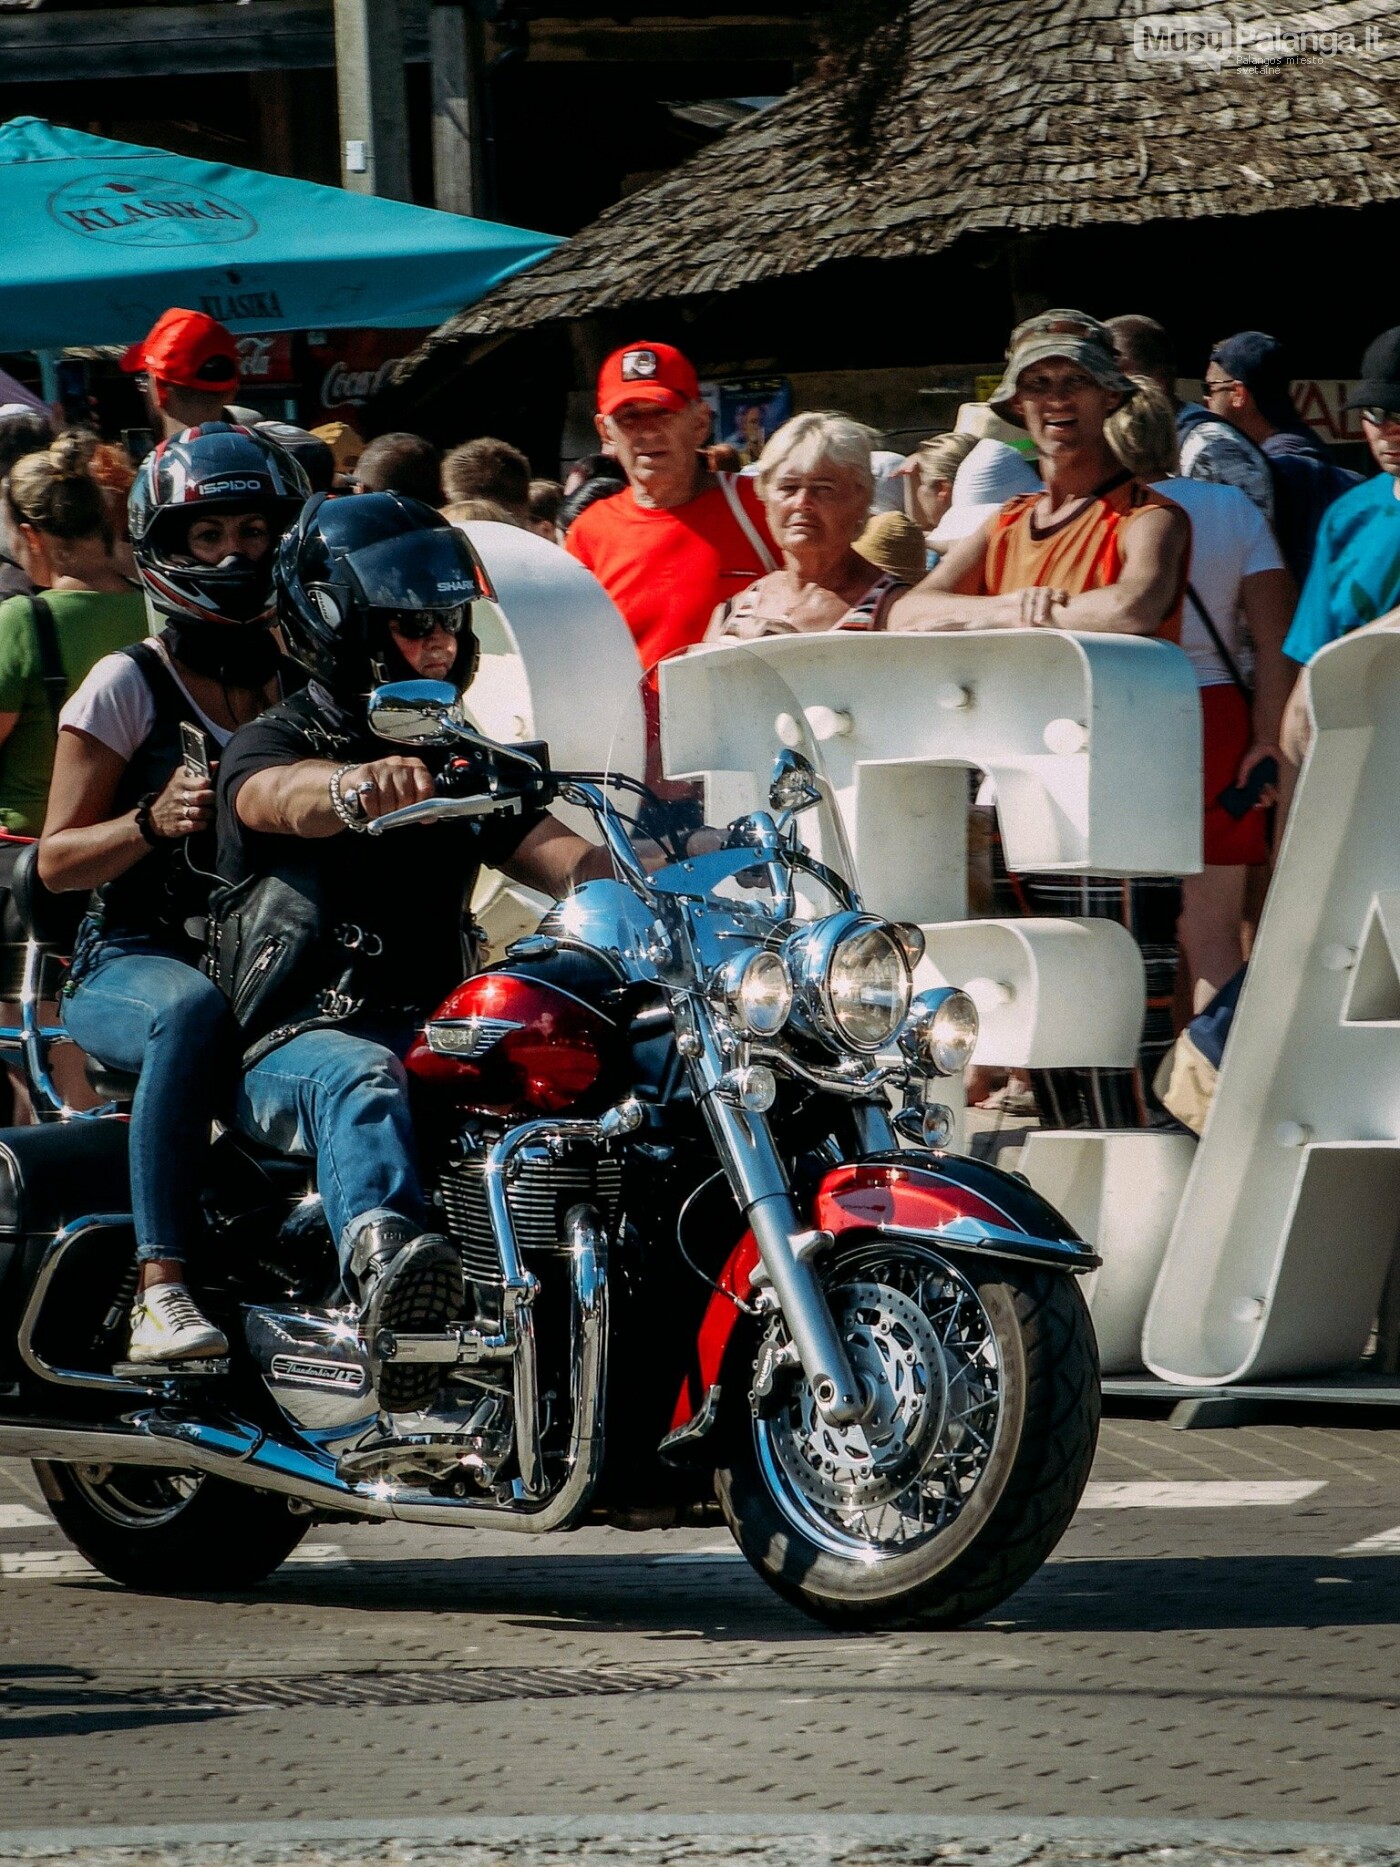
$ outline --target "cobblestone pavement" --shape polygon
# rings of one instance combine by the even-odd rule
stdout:
[[[26,1467],[0,1465],[0,1861],[16,1857],[21,1831],[74,1829],[92,1840],[68,1860],[236,1867],[255,1861],[374,1863],[670,1862],[901,1867],[913,1860],[1000,1866],[1154,1857],[1182,1867],[1210,1862],[1400,1863],[1400,1431],[1276,1425],[1176,1434],[1159,1421],[1108,1420],[1087,1502],[1051,1564],[987,1622],[953,1635],[838,1636],[807,1621],[768,1593],[715,1530],[632,1536],[600,1529],[535,1543],[390,1526],[322,1526],[291,1564],[255,1595],[166,1601],[124,1592],[82,1567],[47,1520]],[[595,1820],[590,1836],[512,1828],[484,1841],[480,1817]],[[203,1837],[117,1846],[117,1826],[213,1823]],[[897,1822],[837,1839],[810,1826],[826,1813]],[[1233,1820],[1310,1825],[1273,1832],[1208,1828]],[[315,1825],[334,1816],[362,1826],[332,1843]],[[277,1845],[243,1825],[281,1823]],[[662,1815],[682,1822],[661,1852]],[[740,1823],[719,1835],[702,1817]]]

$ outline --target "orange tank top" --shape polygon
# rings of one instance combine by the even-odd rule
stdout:
[[[1068,516],[1043,527],[1036,526],[1033,513],[1041,495],[1031,492],[1008,500],[990,521],[984,572],[986,589],[991,595],[1032,587],[1055,587],[1073,596],[1114,584],[1121,574],[1123,537],[1127,527],[1143,512],[1154,508],[1181,510],[1174,502],[1127,475],[1108,484]],[[1173,603],[1155,632],[1160,639],[1179,641],[1189,570],[1189,561],[1184,555]]]

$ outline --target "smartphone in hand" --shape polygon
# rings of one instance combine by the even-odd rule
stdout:
[[[1233,819],[1240,820],[1257,805],[1265,788],[1278,782],[1279,770],[1277,761],[1271,757],[1260,760],[1253,768],[1244,785],[1231,785],[1221,792],[1216,801]]]
[[[213,772],[209,737],[202,729],[188,721],[180,721],[180,734],[184,767],[189,774],[211,781]]]

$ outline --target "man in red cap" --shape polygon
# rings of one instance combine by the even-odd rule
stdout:
[[[148,411],[159,438],[169,438],[192,426],[231,419],[225,405],[238,386],[236,341],[225,326],[201,312],[173,307],[165,312],[144,339],[128,348],[122,362],[123,369],[142,378]]]
[[[671,345],[638,342],[615,351],[601,366],[595,426],[627,475],[628,487],[588,507],[568,530],[566,548],[598,577],[631,628],[643,667],[649,672],[660,660],[701,641],[714,608],[779,563],[758,495],[748,479],[712,473],[700,451],[708,436],[711,418],[691,362]]]

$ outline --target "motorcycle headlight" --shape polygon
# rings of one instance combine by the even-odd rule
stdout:
[[[903,1024],[911,997],[910,969],[903,945],[890,925],[853,912],[828,917],[795,936],[789,947],[789,964],[807,1021],[828,1037],[855,1051],[875,1052],[890,1042]]]
[[[786,963],[780,954],[769,949],[759,948],[736,956],[727,962],[717,977],[717,994],[724,1010],[736,1028],[746,1035],[759,1038],[771,1038],[779,1032],[787,1021],[793,1002],[793,987]]]
[[[946,1076],[960,1073],[971,1060],[979,1035],[979,1018],[975,1004],[968,994],[958,989],[945,987],[920,993],[911,1004],[908,1017],[899,1033],[899,1046],[911,1060]]]

